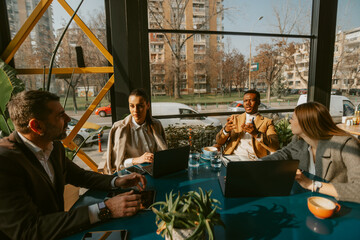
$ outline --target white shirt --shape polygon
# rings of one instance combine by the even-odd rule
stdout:
[[[44,151],[33,143],[18,132],[18,134],[24,143],[27,148],[32,152],[33,152],[36,157],[39,161],[43,167],[45,171],[49,177],[52,183],[54,184],[54,170],[52,165],[50,161],[49,160],[50,155],[53,149],[53,145],[52,141],[46,148],[45,151]]]
[[[126,146],[126,151],[128,152],[135,153],[140,151],[141,152],[150,152],[152,153],[157,151],[157,147],[154,136],[148,131],[148,127],[145,121],[142,125],[140,125],[135,122],[134,118],[132,118],[131,130],[131,134],[130,139],[132,140],[128,142]],[[132,166],[133,164],[132,162],[133,158],[127,158],[124,162],[124,167],[126,168]]]
[[[309,145],[308,149],[310,157],[309,158],[310,162],[309,163],[309,167],[308,172],[313,175],[315,175],[315,165],[312,152],[312,147],[310,146]]]
[[[239,160],[254,160],[258,159],[254,151],[254,149],[252,143],[252,135],[246,132],[245,132],[239,142],[238,145],[234,151],[234,154],[238,156],[239,158]],[[252,123],[255,119],[257,115],[257,113],[253,114],[250,114],[246,113],[246,119],[245,124]],[[224,131],[224,133],[226,136],[229,134]]]

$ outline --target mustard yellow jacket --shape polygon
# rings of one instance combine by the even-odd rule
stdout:
[[[272,120],[263,116],[258,114],[254,121],[255,126],[259,133],[258,138],[252,137],[252,145],[255,153],[258,158],[264,157],[270,153],[268,152],[274,152],[279,149],[279,143],[277,134]],[[236,133],[232,130],[229,136],[224,135],[222,128],[216,137],[216,143],[221,146],[225,144],[224,154],[232,154],[238,145],[240,141],[244,134],[241,127],[246,121],[246,113],[239,115],[234,115],[237,119],[238,129],[240,129],[240,133]]]

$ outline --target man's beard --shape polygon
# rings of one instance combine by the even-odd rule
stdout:
[[[46,124],[46,130],[44,134],[45,136],[49,138],[49,140],[53,141],[60,140],[58,141],[65,139],[67,136],[66,130],[67,126],[64,128],[63,132],[59,133],[56,133],[56,134],[50,131],[49,133],[48,129],[56,129],[55,127],[50,124]]]

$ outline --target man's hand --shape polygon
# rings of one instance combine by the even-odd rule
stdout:
[[[297,169],[295,177],[295,179],[303,188],[308,190],[312,190],[312,180],[311,180],[304,175],[301,170]]]
[[[115,181],[115,185],[116,187],[127,188],[135,186],[137,187],[139,191],[143,191],[145,189],[146,185],[147,182],[145,177],[142,175],[137,173],[134,173],[120,177],[118,177]]]
[[[252,135],[252,136],[256,137],[259,132],[258,131],[253,123],[249,123],[247,124],[243,124],[242,127],[243,131],[244,131]]]
[[[230,131],[236,128],[236,125],[234,123],[234,117],[236,116],[231,116],[227,118],[227,123],[226,123],[224,128],[226,132],[232,132]]]
[[[116,196],[106,201],[105,200],[105,204],[110,211],[112,216],[112,218],[117,218],[122,217],[131,216],[135,214],[139,211],[140,207],[141,199],[141,195],[139,194],[134,194],[134,190],[129,192],[123,193]]]
[[[152,163],[154,158],[154,154],[153,153],[145,152],[142,156],[135,158],[133,158],[133,165],[137,165],[143,163]]]

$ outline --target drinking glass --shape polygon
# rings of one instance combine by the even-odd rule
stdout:
[[[211,167],[214,169],[220,169],[221,167],[221,155],[220,151],[215,151],[211,156],[210,160],[211,164]]]
[[[189,156],[189,161],[188,163],[189,167],[198,167],[199,165],[199,163],[200,153],[190,153]]]

